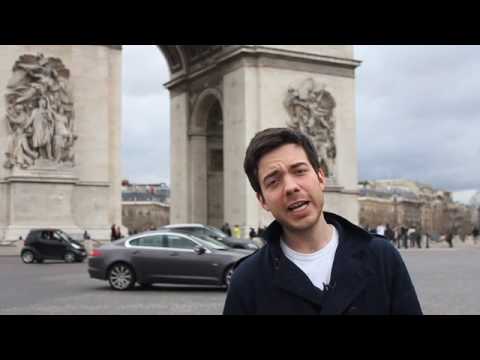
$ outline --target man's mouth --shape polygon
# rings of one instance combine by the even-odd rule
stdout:
[[[298,201],[294,203],[293,203],[288,206],[288,211],[294,212],[298,212],[304,210],[308,206],[310,202],[308,201]]]

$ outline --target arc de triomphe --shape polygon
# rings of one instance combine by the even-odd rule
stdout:
[[[312,137],[320,154],[323,165],[329,176],[326,198],[326,209],[343,215],[354,222],[358,222],[355,98],[355,69],[361,63],[353,59],[353,45],[158,45],[168,62],[171,78],[167,85],[171,98],[171,223],[193,222],[220,226],[224,221],[247,228],[267,225],[271,218],[259,206],[242,168],[246,147],[256,132],[270,126],[288,126],[301,129]],[[121,224],[121,162],[120,155],[121,115],[121,45],[5,45],[0,47],[0,203],[0,242],[16,240],[33,227],[59,227],[71,232],[87,230],[96,239],[108,239],[110,224]]]

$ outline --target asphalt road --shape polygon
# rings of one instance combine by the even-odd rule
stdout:
[[[40,265],[24,265],[18,257],[0,257],[0,314],[83,315],[123,314],[128,315],[214,315],[221,314],[226,294],[223,289],[164,286],[159,286],[146,290],[138,288],[130,292],[115,292],[110,289],[107,283],[89,278],[86,264],[66,264],[59,262],[50,262]],[[425,314],[480,314],[480,248],[448,249],[441,249],[402,250],[402,255],[409,269]]]

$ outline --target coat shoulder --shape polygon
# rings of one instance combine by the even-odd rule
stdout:
[[[234,274],[231,282],[239,282],[243,283],[246,281],[250,281],[257,276],[255,275],[259,273],[261,260],[266,256],[266,251],[265,247],[248,256],[243,258],[236,263],[234,269]]]
[[[400,254],[396,247],[393,245],[391,241],[380,235],[372,234],[371,238],[368,244],[369,250],[377,256],[382,258],[386,260],[392,260],[400,257]]]

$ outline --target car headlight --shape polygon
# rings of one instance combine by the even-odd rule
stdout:
[[[78,250],[82,249],[81,248],[79,245],[71,243],[71,246],[76,249]]]
[[[248,245],[247,243],[247,247],[250,249],[256,250],[259,248],[254,244],[249,243]]]

